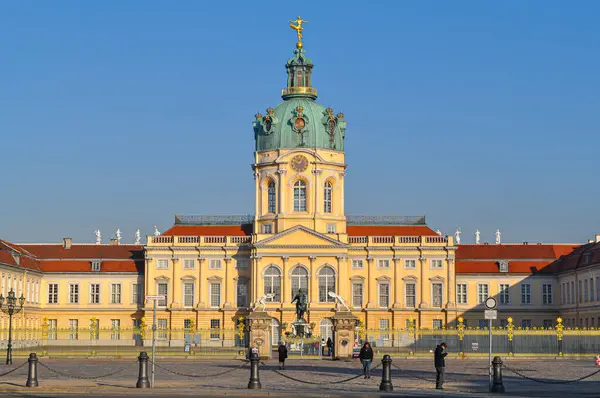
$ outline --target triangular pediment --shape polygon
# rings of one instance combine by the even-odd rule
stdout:
[[[303,226],[298,225],[255,243],[254,247],[268,247],[291,246],[331,247],[346,247],[346,244],[330,237],[325,234],[320,233]]]

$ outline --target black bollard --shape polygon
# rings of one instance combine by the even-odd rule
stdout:
[[[260,358],[259,353],[257,347],[252,347],[250,353],[251,368],[251,372],[249,381],[248,385],[248,389],[261,389],[262,387],[260,382],[259,373],[259,364]]]
[[[28,360],[29,366],[28,371],[28,375],[26,383],[26,387],[38,387],[39,385],[37,375],[37,369],[38,361],[37,357],[35,353],[30,353],[29,359]]]
[[[505,391],[502,378],[502,367],[503,363],[500,357],[496,356],[492,361],[493,371],[493,382],[491,390],[492,393],[504,393]]]
[[[384,355],[382,362],[383,367],[382,374],[382,379],[379,388],[380,391],[389,392],[393,392],[393,387],[391,377],[391,366],[392,360],[389,355]]]
[[[138,379],[136,384],[136,388],[150,388],[150,382],[148,376],[148,360],[149,358],[146,352],[141,352],[138,358],[139,368],[139,374]]]

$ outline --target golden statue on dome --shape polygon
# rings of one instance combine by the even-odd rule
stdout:
[[[308,21],[304,20],[303,21],[299,15],[297,19],[298,20],[290,20],[290,27],[297,32],[298,37],[297,48],[300,49],[302,48],[302,39],[303,37],[302,32],[304,28],[302,27],[303,23],[308,23]],[[296,23],[296,25],[293,24]]]

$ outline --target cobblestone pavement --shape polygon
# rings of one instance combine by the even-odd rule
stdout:
[[[371,380],[361,377],[342,383],[338,382],[361,374],[360,362],[356,360],[351,362],[320,360],[289,360],[283,373],[298,381],[287,378],[273,371],[279,368],[273,359],[260,367],[261,391],[247,390],[249,375],[249,365],[234,360],[180,361],[171,360],[157,361],[155,394],[183,395],[196,394],[201,390],[203,395],[245,395],[249,394],[291,396],[379,396],[378,387],[381,380],[381,369],[374,370]],[[138,366],[133,359],[122,360],[82,359],[42,359],[38,370],[40,387],[37,392],[45,392],[44,396],[64,396],[70,394],[133,394],[141,392],[134,388],[137,378]],[[591,360],[505,360],[505,366],[546,383],[537,383],[518,376],[505,369],[503,376],[507,395],[537,397],[565,396],[574,397],[600,397],[600,373],[584,381],[570,384],[546,384],[575,379],[600,370]],[[466,360],[450,359],[447,362],[445,391],[441,392],[443,396],[488,396],[488,377],[487,360],[471,359]],[[392,376],[395,396],[440,396],[440,392],[433,389],[435,376],[432,360],[414,359],[398,359],[393,362]],[[0,391],[5,396],[12,396],[8,392],[29,395],[33,391],[23,387],[27,376],[27,365],[12,373],[0,378]],[[14,366],[0,365],[0,375],[21,364],[16,362]],[[78,378],[111,374],[115,374],[99,379],[84,379]],[[304,382],[319,383],[324,384],[308,384]]]

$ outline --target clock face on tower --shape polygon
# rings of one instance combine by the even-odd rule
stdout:
[[[302,172],[306,170],[308,166],[308,160],[305,156],[301,155],[297,155],[291,160],[290,165],[293,170],[297,172]]]

